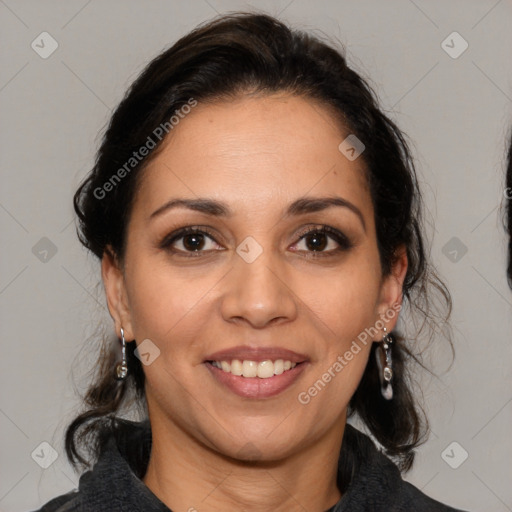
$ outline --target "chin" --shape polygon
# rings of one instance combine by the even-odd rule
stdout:
[[[247,432],[234,438],[224,439],[221,442],[213,443],[217,452],[225,456],[239,461],[270,462],[282,460],[288,457],[297,451],[302,443],[298,441],[303,438],[296,432],[289,432],[284,436],[279,436],[272,432],[272,428],[265,428],[255,432]]]

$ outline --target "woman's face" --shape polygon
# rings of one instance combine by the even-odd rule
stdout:
[[[381,340],[382,328],[373,336],[363,335],[399,301],[406,264],[402,256],[389,277],[382,276],[377,245],[373,209],[362,158],[350,160],[337,148],[348,135],[324,107],[309,99],[283,94],[208,104],[198,104],[173,130],[161,151],[147,167],[137,191],[128,228],[126,251],[122,271],[107,256],[103,260],[103,274],[109,303],[118,331],[122,325],[127,340],[137,340],[144,364],[147,400],[152,424],[178,430],[189,438],[230,457],[276,460],[313,444],[327,434],[342,431],[347,405],[357,387],[366,364],[372,340]],[[391,331],[397,318],[385,324]]]

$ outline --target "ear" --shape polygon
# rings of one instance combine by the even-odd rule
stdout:
[[[378,315],[385,323],[388,332],[390,332],[395,328],[398,318],[398,312],[401,308],[403,296],[403,285],[408,266],[408,260],[405,246],[400,246],[395,252],[394,260],[390,271],[388,275],[384,276],[381,286],[380,298],[378,306]],[[390,312],[394,312],[391,316]]]
[[[130,341],[134,339],[130,310],[127,295],[124,276],[122,269],[114,252],[108,247],[103,254],[101,263],[102,277],[105,290],[108,307],[115,324],[116,332],[120,338],[120,329],[123,328],[124,334],[126,341]]]

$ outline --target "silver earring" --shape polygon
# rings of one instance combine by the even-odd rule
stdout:
[[[391,382],[393,377],[392,360],[392,345],[394,341],[393,337],[391,333],[387,333],[387,330],[384,326],[384,335],[380,343],[375,352],[377,365],[378,366],[381,389],[382,396],[387,400],[391,400],[393,397],[393,390]]]
[[[122,352],[122,358],[121,362],[116,364],[115,371],[115,375],[117,380],[124,380],[128,373],[128,368],[126,356],[126,345],[123,328],[120,329],[121,334]]]

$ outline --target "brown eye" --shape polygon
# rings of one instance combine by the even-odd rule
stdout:
[[[187,235],[181,238],[183,239],[182,243],[185,249],[191,251],[196,251],[200,250],[204,247],[205,243],[205,238],[203,234],[199,233],[196,233]]]
[[[323,251],[327,247],[328,243],[328,237],[323,233],[315,232],[306,236],[305,235],[306,244],[307,248],[312,251]]]
[[[186,256],[198,256],[202,254],[217,250],[224,250],[215,240],[212,234],[208,233],[205,228],[200,229],[195,227],[187,227],[178,230],[165,237],[159,245],[160,249],[164,249],[176,254]]]
[[[348,238],[341,232],[334,228],[327,226],[310,228],[301,234],[299,241],[294,245],[293,251],[303,252],[313,256],[329,256],[351,248],[352,244]]]

